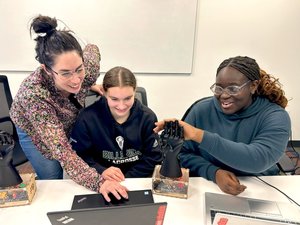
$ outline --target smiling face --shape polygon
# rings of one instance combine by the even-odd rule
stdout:
[[[225,114],[233,114],[245,109],[252,104],[252,96],[257,88],[258,84],[257,80],[250,82],[240,89],[240,91],[235,95],[230,95],[225,91],[219,95],[215,95],[219,102],[220,106],[222,110]],[[216,84],[224,89],[229,86],[235,85],[240,86],[246,83],[249,79],[239,71],[231,67],[225,67],[218,72],[216,79]]]
[[[68,51],[56,56],[54,66],[49,69],[44,66],[44,70],[54,78],[55,85],[66,97],[71,93],[75,94],[79,92],[83,81],[85,76],[85,72],[82,59],[78,53],[74,50],[75,51]]]
[[[106,92],[104,93],[107,99],[108,105],[111,113],[114,118],[117,122],[121,124],[125,122],[129,116],[130,114],[130,110],[134,102],[135,91],[133,87],[129,86],[123,86],[121,87],[114,87],[108,88]]]

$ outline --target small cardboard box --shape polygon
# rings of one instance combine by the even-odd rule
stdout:
[[[3,207],[26,205],[31,203],[36,191],[36,189],[35,174],[31,173],[26,173],[28,174],[20,174],[21,177],[23,181],[22,183],[16,186],[0,189],[0,208]]]

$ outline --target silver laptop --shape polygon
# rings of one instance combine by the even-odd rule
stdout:
[[[300,208],[295,205],[291,203],[283,203],[279,202],[256,199],[241,197],[234,196],[230,195],[205,192],[205,205],[206,225],[212,225],[214,220],[215,215],[218,213],[228,214],[237,216],[263,220],[277,222],[279,223],[296,224],[300,225]]]

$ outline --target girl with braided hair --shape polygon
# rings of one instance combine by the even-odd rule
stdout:
[[[179,156],[182,167],[189,168],[191,176],[201,176],[216,183],[222,191],[237,196],[247,188],[239,182],[237,176],[276,175],[280,172],[276,164],[284,152],[290,135],[291,125],[289,115],[285,110],[287,99],[277,79],[260,69],[255,60],[249,57],[236,56],[223,61],[217,70],[216,81],[210,88],[214,96],[195,102],[188,110],[183,121],[178,121],[184,129],[185,142]],[[163,129],[164,121],[159,121],[156,125],[155,131],[157,132]]]

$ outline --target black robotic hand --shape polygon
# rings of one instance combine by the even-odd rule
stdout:
[[[0,187],[6,187],[13,186],[22,182],[22,180],[13,164],[12,165],[13,151],[14,145],[15,143],[11,135],[3,131],[0,131]]]
[[[178,155],[180,151],[184,141],[183,131],[183,127],[179,125],[179,123],[176,119],[176,121],[165,122],[164,129],[160,136],[160,147],[163,153],[163,159],[160,171],[160,174],[166,177],[175,178],[181,177],[182,173],[180,165],[178,158]]]
[[[10,153],[14,147],[14,141],[10,134],[6,133],[8,132],[2,131],[0,129],[0,159],[4,159],[4,157]]]

